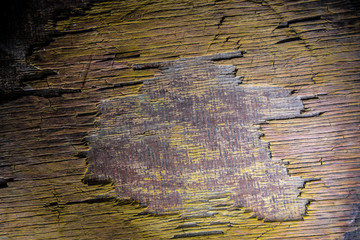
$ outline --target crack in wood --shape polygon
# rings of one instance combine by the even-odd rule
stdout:
[[[8,187],[8,183],[7,185],[8,182],[12,182],[15,180],[12,178],[0,178],[0,188],[4,188]]]
[[[302,40],[298,35],[297,37],[293,37],[280,40],[275,43],[276,44],[280,44],[290,42]]]
[[[20,80],[22,83],[27,82],[29,82],[35,80],[42,80],[47,78],[49,76],[56,75],[58,74],[54,71],[50,69],[45,69],[41,70],[34,67],[30,65],[28,65],[24,67],[23,71],[20,72]]]
[[[133,81],[131,82],[126,82],[113,84],[112,86],[98,88],[97,90],[100,91],[105,90],[118,88],[122,88],[128,86],[133,86],[140,85],[144,83],[144,81]]]
[[[287,21],[279,23],[279,24],[276,28],[276,29],[279,28],[284,28],[289,27],[290,24],[296,23],[307,22],[321,20],[322,16],[312,16],[310,17],[306,17],[294,19]]]
[[[215,235],[224,234],[224,232],[220,230],[215,230],[213,231],[194,232],[180,234],[177,234],[172,237],[172,239],[182,238],[197,237],[202,236],[206,236]]]
[[[217,26],[218,28],[219,29],[223,23],[226,17],[227,16],[222,16]]]
[[[59,37],[69,35],[74,35],[86,33],[92,32],[96,31],[96,28],[89,28],[89,29],[73,30],[68,30],[55,32],[53,35],[55,36],[53,37]]]
[[[59,97],[63,95],[64,94],[79,93],[82,91],[79,89],[72,89],[52,88],[47,88],[49,89],[44,89],[32,90],[34,89],[28,90],[17,90],[7,94],[4,94],[0,95],[0,102],[5,102],[15,100],[22,97],[27,96],[35,96],[47,98]]]

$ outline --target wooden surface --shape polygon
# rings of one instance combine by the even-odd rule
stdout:
[[[1,99],[0,187],[0,239],[162,239],[190,237],[204,239],[357,239],[360,207],[359,190],[359,64],[359,9],[351,1],[119,1],[97,3],[84,14],[71,17],[48,25],[59,32],[50,44],[37,48],[27,61],[39,70],[30,72],[22,90]],[[155,154],[146,155],[146,147]],[[246,51],[241,58],[238,51]]]

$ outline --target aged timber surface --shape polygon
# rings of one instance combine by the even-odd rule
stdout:
[[[88,158],[89,166],[85,182],[112,180],[120,198],[125,197],[134,199],[148,206],[149,211],[164,211],[174,208],[180,211],[185,202],[198,200],[197,192],[201,195],[205,193],[214,194],[229,190],[236,206],[242,206],[252,209],[260,220],[277,221],[301,220],[305,212],[306,199],[298,198],[300,188],[304,187],[304,181],[298,177],[290,178],[281,162],[272,161],[267,143],[260,141],[261,132],[255,125],[266,119],[299,117],[304,109],[300,97],[290,96],[290,91],[280,87],[268,86],[242,86],[239,77],[235,77],[236,69],[233,65],[217,65],[210,60],[242,57],[241,52],[229,52],[205,57],[185,58],[170,62],[142,65],[149,66],[159,65],[162,69],[161,73],[152,79],[146,80],[137,95],[102,101],[99,105],[98,129],[89,139],[91,149]],[[133,69],[140,69],[139,65],[134,65]],[[209,210],[205,205],[203,210]]]
[[[358,6],[353,1],[279,1],[107,1],[96,3],[86,11],[47,25],[49,31],[58,32],[48,44],[35,49],[31,55],[17,63],[21,71],[14,95],[2,96],[0,106],[0,239],[167,239],[171,238],[224,239],[355,239],[359,230],[359,155],[359,99],[360,22]]]

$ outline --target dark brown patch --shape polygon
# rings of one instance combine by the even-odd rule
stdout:
[[[114,183],[119,197],[133,198],[148,206],[150,210],[161,211],[177,208],[181,208],[185,200],[196,200],[198,194],[209,193],[213,194],[230,191],[234,204],[253,209],[258,218],[273,221],[295,220],[300,219],[304,213],[307,200],[298,198],[299,189],[305,182],[297,177],[289,177],[286,168],[280,163],[272,160],[268,148],[268,144],[260,139],[261,134],[258,124],[267,119],[282,119],[300,117],[304,106],[299,98],[291,95],[290,91],[280,87],[270,86],[239,86],[240,80],[236,75],[236,67],[231,65],[216,65],[213,60],[241,57],[240,51],[209,56],[193,58],[185,58],[170,62],[142,65],[161,65],[162,73],[155,78],[145,81],[138,95],[102,101],[97,108],[100,114],[97,124],[98,128],[89,139],[91,149],[88,155],[89,167],[85,179],[100,180],[111,179]]]

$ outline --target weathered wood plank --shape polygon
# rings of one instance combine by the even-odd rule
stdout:
[[[353,239],[358,228],[359,200],[359,35],[359,16],[350,1],[274,1],[268,2],[240,1],[111,1],[96,4],[83,15],[74,16],[57,22],[56,29],[60,32],[49,45],[38,48],[28,61],[41,70],[51,71],[58,74],[31,77],[18,97],[1,103],[0,178],[9,180],[0,191],[0,238],[11,239],[163,239],[195,236],[204,239],[340,239],[348,232],[347,239]],[[97,159],[89,157],[86,161],[86,153],[101,139],[107,138],[100,130],[109,128],[113,115],[101,110],[105,105],[120,108],[132,114],[134,107],[126,104],[141,102],[140,95],[146,96],[155,103],[160,80],[167,87],[177,76],[181,76],[185,79],[201,79],[209,84],[200,89],[181,88],[182,92],[169,88],[173,94],[199,94],[211,85],[219,94],[218,101],[224,99],[223,94],[232,92],[232,96],[249,101],[249,95],[257,95],[252,89],[262,89],[260,96],[269,90],[286,93],[283,98],[304,104],[304,114],[315,117],[299,118],[272,116],[259,130],[249,123],[249,136],[257,147],[266,142],[270,143],[271,159],[266,157],[261,166],[248,171],[251,177],[266,171],[287,170],[280,163],[285,163],[289,175],[277,175],[289,180],[296,179],[314,180],[306,183],[298,199],[296,191],[274,192],[280,199],[295,198],[292,206],[298,217],[304,204],[300,199],[311,199],[303,220],[284,222],[282,218],[274,222],[267,222],[256,218],[264,207],[260,206],[255,214],[251,211],[260,201],[249,198],[235,198],[234,193],[242,194],[242,189],[233,189],[219,178],[216,192],[211,192],[208,185],[198,181],[198,186],[185,190],[180,212],[152,211],[138,202],[131,200],[129,191],[121,191],[122,184],[113,176],[114,185],[110,184],[88,186],[81,182],[86,172],[94,172]],[[213,54],[229,52],[246,49],[244,57],[213,62],[209,60],[184,67],[178,75],[169,75],[167,71],[175,69],[186,58],[191,61]],[[213,78],[219,74],[208,74],[210,79],[203,79],[207,72],[216,71],[227,65],[235,66],[242,83],[225,87]],[[174,66],[146,69],[141,63],[170,63]],[[185,141],[192,137],[183,135],[173,138],[163,134],[161,139]],[[181,180],[196,182],[204,177],[187,174]],[[145,193],[141,192],[138,201],[151,205],[154,194],[144,201]],[[266,113],[269,109],[260,101],[258,105],[250,104],[252,110],[263,109]],[[61,94],[45,94],[49,89],[72,90]],[[96,137],[87,146],[83,139],[94,133]],[[143,108],[138,108],[145,113],[149,103],[144,102]],[[231,121],[229,129],[236,129],[236,121]],[[264,168],[265,161],[272,161],[268,170]],[[108,152],[120,158],[121,152]],[[199,76],[187,78],[186,72]],[[286,105],[278,105],[280,114]],[[229,73],[230,79],[235,80],[235,73]],[[119,121],[126,121],[125,117],[120,114]],[[255,135],[264,133],[260,141]],[[143,186],[132,182],[127,186]],[[98,107],[103,115],[96,116]],[[152,138],[143,134],[143,140]],[[234,178],[234,182],[239,183],[241,179]],[[243,117],[239,112],[234,117]],[[226,146],[235,146],[239,141]],[[94,125],[96,119],[101,121]],[[244,207],[238,208],[240,202]]]

